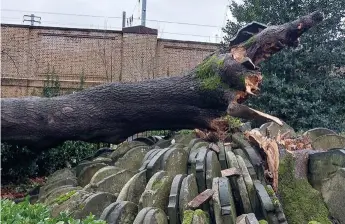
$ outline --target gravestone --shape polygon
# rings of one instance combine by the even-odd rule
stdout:
[[[45,204],[49,205],[55,202],[56,198],[69,192],[75,190],[79,190],[83,189],[81,187],[77,187],[70,185],[65,185],[58,188],[53,189],[51,192],[47,193],[47,195],[41,199],[40,200],[39,202],[45,203]]]
[[[123,169],[118,167],[112,166],[107,166],[98,170],[93,176],[90,181],[91,184],[95,184],[101,181],[105,178],[109,176],[113,175],[123,170]]]
[[[322,195],[331,215],[342,223],[345,223],[345,189],[345,168],[339,168],[336,173],[332,175],[328,181],[326,181],[322,184],[321,191]]]
[[[145,147],[149,146],[148,145],[142,142],[136,141],[132,141],[130,142],[124,142],[119,145],[113,153],[111,153],[109,157],[115,162],[124,155],[131,149],[140,146]]]
[[[143,208],[138,214],[133,222],[133,224],[168,224],[168,220],[166,215],[162,209],[151,207],[146,207],[148,208]]]
[[[259,209],[259,202],[257,201],[256,190],[255,192],[253,181],[251,177],[243,159],[241,156],[236,156],[239,167],[241,171],[244,182],[247,190],[250,202],[252,207],[252,210],[255,214]]]
[[[308,137],[311,141],[311,142],[315,141],[318,137],[329,134],[337,134],[337,133],[329,129],[325,128],[313,128],[315,129],[311,129],[303,133],[303,135]]]
[[[325,152],[320,152],[314,153],[309,155],[308,170],[308,179],[312,186],[316,189],[320,191],[322,186],[323,182],[327,181],[333,174],[337,172],[338,169],[345,167],[345,149],[341,150],[332,150]]]
[[[115,202],[116,198],[115,195],[108,193],[104,192],[100,192],[94,194],[90,196],[78,205],[78,210],[74,213],[74,217],[80,219],[87,217],[91,212],[94,216],[95,214],[96,219],[99,219],[104,209],[112,203]]]
[[[234,201],[232,196],[232,192],[230,184],[227,178],[225,177],[221,177],[219,178],[217,177],[213,179],[213,184],[212,188],[214,192],[213,197],[213,204],[212,202],[215,221],[215,222],[221,224],[236,224],[236,211]]]
[[[317,138],[312,142],[312,146],[314,150],[318,150],[327,151],[333,149],[341,149],[345,148],[345,137],[339,136],[341,135],[331,134],[326,134],[328,135],[323,135]]]
[[[169,177],[167,171],[160,171],[156,173],[155,173],[148,182],[146,186],[145,190],[142,194],[139,201],[139,209],[141,209],[145,207],[154,207],[159,208],[166,212],[167,214],[167,208],[169,200],[169,195],[171,186],[173,179],[170,175]]]
[[[132,172],[127,170],[123,170],[121,171],[105,178],[99,182],[95,183],[92,183],[90,187],[92,191],[101,191],[111,193],[117,195],[118,195],[123,187],[129,180],[135,174]]]
[[[187,174],[187,170],[188,156],[187,152],[181,148],[170,148],[164,155],[162,160],[161,161],[161,166],[163,170],[167,171],[168,175],[172,176],[173,177],[178,174]]]
[[[95,163],[88,165],[83,168],[78,176],[78,184],[83,187],[90,183],[91,178],[92,178],[97,171],[106,166],[108,166],[104,163]]]
[[[130,201],[136,204],[139,204],[139,201],[141,196],[145,189],[147,183],[146,178],[146,171],[141,171],[133,176],[124,186],[121,190],[118,196],[117,201]]]
[[[142,161],[148,151],[150,150],[148,146],[137,146],[139,147],[135,147],[128,151],[123,157],[119,158],[115,164],[115,166],[135,172],[139,169],[142,163]]]
[[[179,208],[180,220],[183,220],[183,216],[184,212],[185,211],[189,209],[188,203],[195,198],[198,194],[198,189],[196,179],[194,174],[191,174],[189,175],[183,179],[180,190],[179,201]]]
[[[181,223],[180,217],[179,214],[179,199],[180,191],[183,179],[188,175],[185,174],[179,174],[175,176],[172,183],[169,196],[168,211],[169,223]]]
[[[238,212],[248,213],[252,213],[252,208],[249,197],[248,193],[244,180],[242,176],[235,176],[235,175],[230,177],[230,179],[231,187],[235,190],[234,193],[234,199],[237,205]],[[233,152],[229,151],[226,152],[226,153],[228,164],[230,168],[235,168],[239,170],[241,170],[237,160],[236,156]]]
[[[104,220],[108,223],[113,224],[132,224],[138,212],[138,208],[137,205],[131,202],[127,201],[118,201],[120,202],[115,202],[106,207],[101,215],[100,220]]]

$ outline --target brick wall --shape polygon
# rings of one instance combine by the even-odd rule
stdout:
[[[58,75],[62,88],[68,90],[77,86],[82,74],[85,78],[87,87],[113,81],[128,82],[133,82],[160,77],[173,76],[179,75],[197,65],[205,57],[213,51],[217,49],[218,45],[209,43],[161,39],[157,38],[157,30],[139,26],[125,28],[121,31],[113,31],[49,27],[32,27],[24,25],[17,25],[1,24],[1,81],[2,79],[1,90],[2,97],[16,97],[32,95],[40,95],[43,87],[43,83],[48,73],[54,71]]]

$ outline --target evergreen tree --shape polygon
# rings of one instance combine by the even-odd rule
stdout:
[[[345,67],[345,0],[280,0],[276,1],[258,0],[244,0],[241,4],[234,2],[230,5],[230,10],[235,20],[229,21],[224,29],[225,34],[224,45],[235,35],[239,28],[248,23],[255,21],[270,25],[285,23],[316,10],[320,10],[325,14],[325,19],[322,23],[311,29],[301,37],[300,44],[297,48],[287,48],[261,64],[262,72],[264,77],[261,94],[249,100],[248,105],[279,117],[296,129],[303,130],[320,126],[330,128],[338,131],[345,130],[345,76],[339,71]]]

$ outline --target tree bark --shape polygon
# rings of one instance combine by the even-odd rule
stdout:
[[[286,46],[295,46],[299,36],[322,19],[322,13],[314,12],[292,22],[277,26],[268,27],[247,41],[236,46],[231,47],[230,52],[223,54],[216,52],[208,57],[194,69],[183,76],[157,79],[135,83],[115,83],[105,84],[72,94],[50,98],[31,97],[19,98],[7,98],[1,99],[1,121],[2,141],[12,144],[33,146],[39,149],[47,148],[67,140],[81,140],[91,142],[120,143],[133,134],[148,130],[179,129],[191,129],[196,128],[214,130],[219,128],[214,120],[227,114],[236,117],[250,119],[271,119],[279,123],[279,119],[265,116],[241,104],[251,95],[257,94],[262,80],[258,64]]]

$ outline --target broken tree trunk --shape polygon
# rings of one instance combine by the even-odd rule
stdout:
[[[279,119],[254,110],[242,104],[250,95],[255,95],[258,91],[262,79],[258,64],[286,46],[296,46],[300,35],[323,19],[322,13],[314,12],[292,22],[277,26],[270,26],[252,37],[247,41],[231,47],[230,52],[223,54],[217,52],[212,54],[193,70],[183,76],[159,79],[134,83],[114,83],[101,85],[73,94],[51,98],[30,97],[22,98],[9,98],[1,99],[1,119],[2,141],[12,144],[33,146],[37,149],[44,149],[67,140],[79,140],[95,142],[119,143],[134,134],[147,130],[178,129],[190,129],[197,128],[217,131],[222,128],[215,121],[227,113],[231,116],[247,119],[271,119],[280,124]]]

